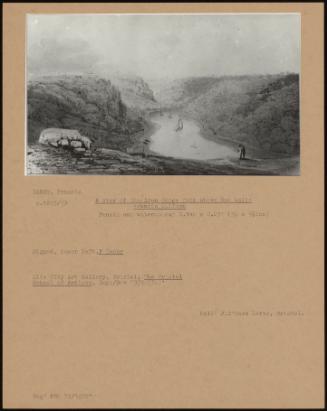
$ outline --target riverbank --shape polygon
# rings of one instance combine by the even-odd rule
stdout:
[[[29,145],[27,151],[27,175],[56,175],[60,174],[81,175],[299,175],[299,158],[278,158],[264,159],[253,155],[250,150],[245,160],[239,160],[237,150],[237,143],[221,139],[222,146],[229,147],[229,152],[218,152],[219,156],[213,153],[212,149],[225,150],[223,147],[219,149],[219,144],[206,133],[200,136],[201,130],[192,119],[188,125],[184,120],[184,131],[180,134],[174,131],[176,114],[171,117],[168,113],[148,115],[143,129],[131,136],[131,144],[121,150],[106,146],[98,146],[95,150],[78,152],[46,146],[39,144]],[[198,146],[195,150],[199,149],[201,154],[201,150],[205,149],[211,158],[190,158],[184,157],[193,151],[193,138],[201,138],[197,142]],[[158,137],[165,147],[167,143],[172,155],[163,154],[151,149]],[[145,146],[145,155],[143,155],[143,142],[147,138],[151,143]],[[179,157],[180,152],[183,156]]]
[[[199,121],[196,121],[200,129],[201,134],[204,138],[208,140],[219,144],[223,144],[238,152],[238,144],[244,144],[244,142],[240,140],[234,138],[232,139],[222,136],[217,133],[215,134],[211,129],[203,127]],[[286,159],[295,158],[299,156],[289,156],[283,153],[271,152],[268,153],[252,144],[246,143],[246,148],[247,154],[252,158],[256,158],[268,160],[277,159],[275,160],[282,159]]]
[[[280,175],[300,175],[300,155],[289,156],[273,152],[269,153],[265,152],[250,144],[246,144],[246,159],[239,162],[239,150],[238,145],[243,143],[240,140],[223,137],[207,127],[203,127],[202,123],[183,113],[182,117],[190,121],[194,121],[199,128],[201,136],[205,139],[214,143],[223,145],[234,151],[236,153],[236,158],[229,158],[229,161],[237,167],[239,167],[242,162],[242,169],[247,167],[265,169],[267,172],[270,171],[276,172]]]
[[[76,153],[70,150],[58,149],[51,147],[38,144],[27,146],[26,171],[27,175],[293,175],[293,170],[297,162],[281,161],[277,163],[274,161],[245,161],[211,160],[205,161],[195,160],[179,159],[150,154],[146,158],[139,154],[133,155],[116,150],[100,148],[93,152],[88,151],[80,153]]]
[[[142,154],[143,152],[144,146],[143,141],[147,139],[151,141],[151,136],[161,127],[150,119],[154,116],[149,116],[146,118],[146,122],[143,130],[133,135],[133,140],[132,144],[127,147],[126,152],[129,154]],[[146,153],[151,153],[151,152],[147,146],[146,149],[145,147]]]

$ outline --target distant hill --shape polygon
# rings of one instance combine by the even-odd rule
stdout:
[[[278,75],[206,77],[176,80],[166,83],[156,92],[156,96],[164,107],[177,111],[198,121],[201,125],[203,134],[208,138],[218,141],[222,139],[237,143],[243,143],[257,153],[261,155],[289,156],[299,154],[300,147],[299,134],[299,76],[295,74],[282,74]]]
[[[93,75],[50,75],[29,80],[27,89],[28,119],[28,142],[32,143],[37,141],[42,130],[49,127],[60,128],[77,129],[80,133],[93,139],[99,146],[124,149],[131,144],[133,134],[143,129],[146,122],[142,116],[131,107],[127,106],[125,101],[130,101],[133,97],[123,99],[121,94],[127,95],[127,90],[120,91],[111,81]],[[151,92],[144,86],[146,98],[152,100]],[[137,85],[138,94],[135,98],[141,98],[142,92],[142,86]],[[133,95],[132,89],[128,94]]]

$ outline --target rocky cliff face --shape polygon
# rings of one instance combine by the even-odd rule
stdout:
[[[138,77],[116,76],[112,76],[110,79],[113,84],[120,90],[122,99],[125,105],[132,110],[144,115],[149,111],[159,108],[158,102],[155,100],[153,92],[149,86],[142,78]]]
[[[61,128],[78,130],[82,134],[90,138],[99,146],[116,148],[124,150],[131,142],[132,135],[144,127],[144,119],[129,112],[121,97],[120,90],[109,81],[96,76],[76,75],[66,76],[55,76],[43,77],[29,82],[27,90],[28,116],[28,142],[32,143],[37,141],[42,130],[46,128]]]

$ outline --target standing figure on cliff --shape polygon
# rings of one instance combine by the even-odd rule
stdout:
[[[151,142],[151,140],[147,138],[144,138],[143,141],[143,151],[142,155],[143,157],[147,157],[147,154],[148,146]]]
[[[239,146],[240,156],[240,160],[243,159],[245,159],[246,150],[244,145],[243,144],[239,144],[238,148]]]

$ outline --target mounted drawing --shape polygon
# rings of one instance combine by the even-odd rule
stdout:
[[[251,14],[97,14],[27,15],[27,28],[26,175],[60,175],[64,174],[89,175],[300,175],[300,105],[299,101],[300,63],[300,15],[292,13]]]

